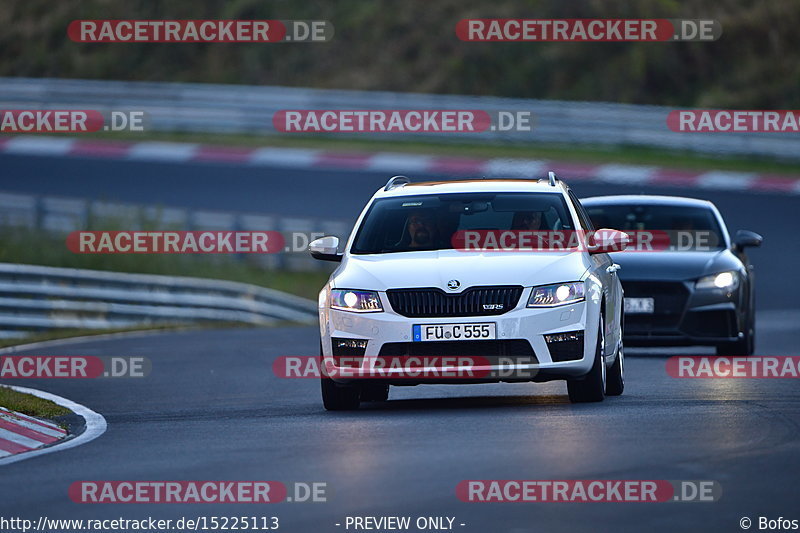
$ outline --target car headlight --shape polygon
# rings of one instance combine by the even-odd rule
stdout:
[[[739,287],[739,274],[735,271],[725,271],[715,274],[702,277],[696,283],[696,289],[721,289],[731,291]]]
[[[383,310],[378,293],[374,291],[355,290],[343,289],[332,289],[330,293],[330,308],[334,309],[355,312],[379,312]]]
[[[534,287],[528,302],[527,307],[551,307],[585,300],[585,287],[584,282],[569,282],[556,284]]]

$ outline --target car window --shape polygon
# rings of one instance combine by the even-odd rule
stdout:
[[[611,205],[590,205],[586,208],[588,215],[596,227],[610,228],[625,231],[658,231],[668,233],[670,240],[670,249],[692,250],[707,249],[719,249],[724,247],[724,240],[715,213],[709,208],[694,206],[626,204],[615,204]]]
[[[355,237],[350,253],[359,254],[387,253],[420,250],[453,249],[453,236],[456,232],[468,230],[523,230],[546,231],[575,229],[561,193],[470,193],[461,194],[425,195],[378,199],[372,204]]]

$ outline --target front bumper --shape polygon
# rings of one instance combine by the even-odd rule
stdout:
[[[663,282],[659,281],[622,281],[626,298],[654,297],[655,312],[651,314],[625,314],[624,325],[624,342],[629,346],[670,346],[713,345],[740,340],[745,325],[742,287],[730,292],[720,289],[695,290],[694,281]]]
[[[460,317],[408,318],[393,312],[384,292],[380,294],[384,312],[356,313],[320,308],[323,363],[336,370],[341,369],[331,339],[359,339],[367,341],[359,367],[359,376],[399,385],[412,385],[420,383],[465,383],[511,381],[545,381],[586,375],[592,367],[597,339],[599,305],[588,300],[551,308],[525,308],[531,289],[524,290],[519,302],[515,308],[501,315]],[[372,372],[384,358],[405,356],[476,356],[480,358],[473,368],[480,377],[475,379],[464,376],[455,379],[435,377],[436,373],[444,369],[439,365],[425,366],[424,378],[411,378],[400,369],[383,368],[380,372]],[[496,339],[485,341],[413,341],[413,326],[425,324],[464,324],[489,322],[496,324]],[[563,349],[551,350],[544,335],[576,331],[582,332],[582,349],[575,359],[563,361]],[[342,383],[355,380],[335,375],[334,381]],[[350,357],[348,364],[352,367],[354,361]],[[587,328],[587,323],[595,326]]]

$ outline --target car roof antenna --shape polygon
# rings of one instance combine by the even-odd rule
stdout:
[[[548,173],[549,181],[549,185],[555,187],[556,185],[556,180],[558,179],[556,175],[552,170]]]

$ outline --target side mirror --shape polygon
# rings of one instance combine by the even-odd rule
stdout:
[[[588,243],[588,250],[590,254],[617,252],[625,250],[630,242],[630,236],[624,232],[612,229],[599,229],[589,236]]]
[[[309,244],[309,251],[312,257],[319,260],[338,262],[342,261],[343,254],[338,253],[339,239],[335,236],[326,236],[315,240]]]
[[[737,249],[741,250],[747,247],[758,247],[762,244],[763,240],[762,236],[754,232],[746,230],[738,230],[735,236],[734,245]]]

